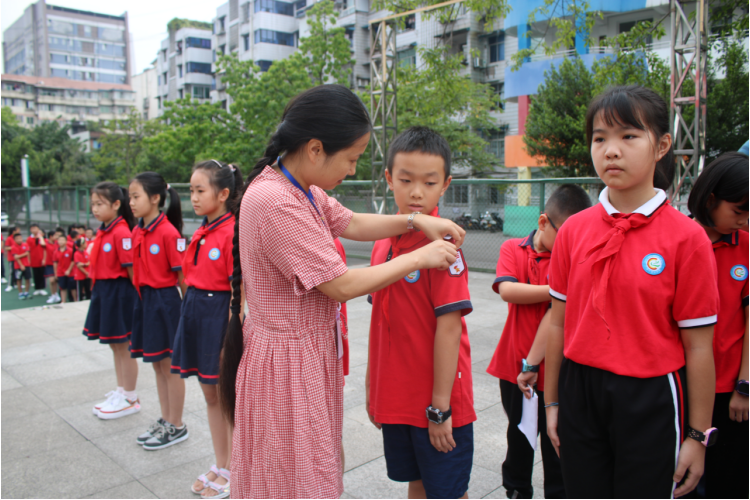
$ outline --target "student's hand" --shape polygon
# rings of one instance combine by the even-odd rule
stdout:
[[[748,396],[740,395],[737,391],[733,391],[729,405],[729,418],[732,420],[740,423],[744,421],[748,421],[749,404],[749,400]]]
[[[536,385],[538,377],[538,373],[534,372],[520,372],[517,378],[518,388],[523,392],[526,399],[531,399],[533,392],[533,386]]]
[[[450,235],[453,239],[457,248],[460,248],[464,240],[466,232],[452,220],[428,216],[430,215],[421,214],[415,217],[413,221],[414,227],[422,231],[430,240],[435,241],[442,240],[446,235]]]
[[[447,453],[453,450],[457,446],[452,435],[452,417],[450,417],[441,424],[437,424],[431,421],[428,422],[428,430],[431,444],[435,447],[437,451]]]
[[[684,484],[680,485],[674,492],[674,498],[683,496],[694,490],[703,474],[704,470],[705,454],[706,449],[704,445],[691,438],[688,438],[683,441],[679,454],[677,466],[673,477],[673,481],[679,484],[684,479]]]
[[[559,406],[552,406],[547,408],[546,409],[547,433],[549,438],[553,445],[558,457],[560,456],[560,440],[558,434],[558,414]]]
[[[23,271],[27,268],[24,265],[19,263],[19,267],[21,271]]]
[[[70,272],[69,270],[64,273],[66,275],[64,276],[69,276]]]
[[[457,250],[455,245],[445,240],[440,239],[432,242],[414,252],[418,254],[420,265],[420,269],[429,269],[436,268],[440,270],[445,270],[456,261]]]

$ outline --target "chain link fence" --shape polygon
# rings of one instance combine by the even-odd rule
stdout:
[[[468,231],[463,248],[466,260],[472,270],[494,272],[500,247],[504,241],[510,238],[524,237],[537,227],[537,220],[550,196],[561,183],[580,184],[589,194],[595,204],[603,185],[598,178],[573,178],[569,179],[535,179],[525,180],[503,179],[455,179],[440,201],[439,210],[441,217],[452,219]],[[97,228],[99,224],[90,212],[90,186],[56,187],[2,189],[2,209],[8,216],[9,224],[27,228],[30,223],[38,223],[44,230],[59,226],[66,228],[72,224],[81,224],[87,227]],[[382,199],[374,198],[370,181],[346,181],[329,193],[345,206],[358,213],[375,213],[382,204]],[[200,226],[202,218],[195,215],[191,204],[188,184],[171,184],[180,194],[185,225],[184,233],[189,236]],[[358,242],[342,239],[348,257],[369,260],[373,244],[369,242]],[[390,195],[387,201],[388,213],[398,211]]]

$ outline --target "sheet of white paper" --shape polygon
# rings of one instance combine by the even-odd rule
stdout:
[[[520,424],[518,426],[519,430],[525,435],[531,446],[535,451],[537,448],[538,421],[538,397],[535,391],[531,399],[523,398],[522,417]]]

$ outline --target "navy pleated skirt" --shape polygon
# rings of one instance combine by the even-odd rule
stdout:
[[[189,287],[182,305],[182,310],[174,345],[171,372],[180,374],[182,378],[197,376],[200,382],[206,384],[217,384],[218,380],[221,349],[228,324],[229,308],[232,293],[228,291],[208,291]]]
[[[118,278],[116,279],[101,279],[96,281],[94,286],[83,333],[90,340],[97,340],[101,343],[105,344],[124,343],[130,341],[133,323],[133,312],[137,294],[135,289],[130,280],[126,278]]]
[[[135,358],[142,357],[145,362],[156,362],[172,356],[175,336],[180,317],[181,298],[176,287],[158,288],[153,288],[149,286],[141,286],[141,298],[136,297],[133,319],[133,328],[130,347],[131,357]]]

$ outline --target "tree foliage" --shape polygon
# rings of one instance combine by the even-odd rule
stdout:
[[[313,84],[336,83],[349,86],[349,78],[352,66],[355,62],[351,55],[350,43],[345,34],[345,27],[334,27],[339,14],[334,9],[334,4],[332,0],[324,0],[316,3],[307,11],[308,23],[310,31],[310,37],[300,38],[299,50],[309,60],[308,69]]]

